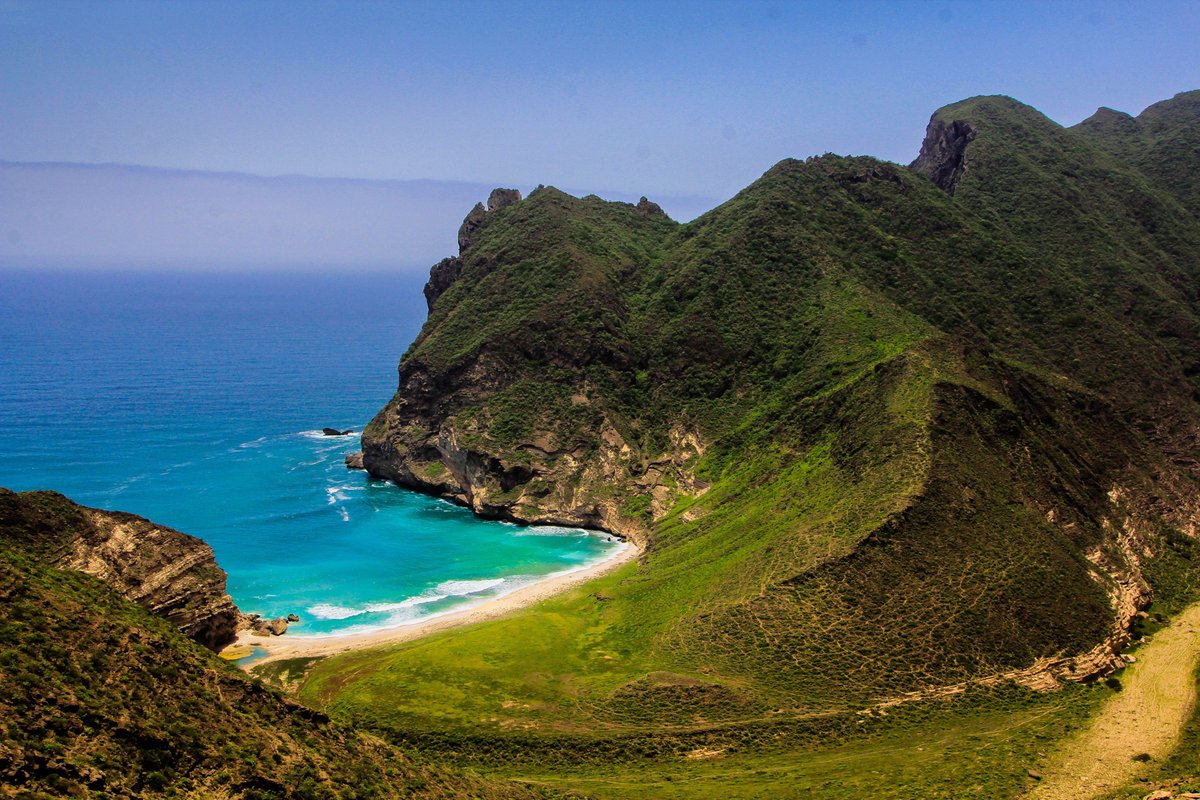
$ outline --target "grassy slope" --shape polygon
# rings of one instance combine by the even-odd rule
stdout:
[[[327,718],[263,686],[185,637],[170,624],[122,598],[91,576],[48,568],[27,547],[48,530],[39,524],[34,529],[0,529],[0,796],[41,797],[182,796],[213,798],[356,798],[385,797],[470,798],[534,796],[528,791],[419,764],[386,743],[330,723]],[[74,518],[76,507],[57,494],[10,495],[4,502],[28,502],[50,525]]]
[[[582,390],[645,462],[660,452],[668,426],[695,429],[709,445],[694,474],[712,486],[648,526],[646,558],[594,584],[506,619],[383,650],[348,655],[317,665],[301,695],[342,717],[411,743],[418,731],[446,757],[492,763],[629,764],[646,757],[679,768],[698,747],[753,754],[849,736],[857,708],[878,697],[1021,666],[1042,655],[1082,649],[1101,639],[1111,613],[1081,554],[1106,541],[1103,524],[1117,520],[1104,493],[1118,483],[1145,497],[1169,469],[1154,449],[1192,424],[1199,231],[1180,206],[1139,174],[1027,108],[1003,98],[977,98],[938,113],[971,120],[981,131],[955,199],[905,169],[863,158],[784,161],[730,202],[687,226],[620,222],[626,208],[538,193],[486,229],[461,281],[442,297],[407,359],[455,369],[489,350],[506,358],[489,397],[534,387],[517,406],[540,425],[564,423],[562,398]],[[473,429],[479,446],[513,460],[521,432],[497,429],[484,414]],[[1152,581],[1184,580],[1190,565],[1149,563]],[[634,481],[621,486],[632,514],[641,509]],[[443,403],[458,403],[453,381]],[[1195,489],[1182,477],[1171,491]]]

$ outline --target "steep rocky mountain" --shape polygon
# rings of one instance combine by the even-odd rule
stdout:
[[[424,765],[377,739],[331,724],[327,717],[266,688],[183,635],[168,619],[186,612],[199,621],[201,607],[158,600],[180,596],[194,586],[204,609],[211,606],[212,593],[199,584],[212,553],[201,542],[129,515],[92,512],[50,491],[0,496],[0,796],[28,798],[94,797],[301,798],[529,798],[537,793]],[[149,551],[158,546],[184,563],[180,576],[165,581],[162,568],[145,572],[149,587],[171,585],[169,593],[148,588],[139,599],[157,607],[154,614],[124,597],[137,582],[128,569],[118,571],[119,590],[107,585],[114,577],[97,567],[98,578],[78,570],[77,565],[113,564],[119,553],[144,568],[156,559]],[[123,536],[141,536],[136,555],[118,543]],[[216,627],[200,625],[191,631],[202,639]]]
[[[204,541],[128,513],[104,511],[80,506],[53,492],[29,492],[18,494],[0,488],[0,543],[18,546],[53,568],[83,572],[101,580],[123,597],[177,626],[183,633],[209,649],[218,651],[235,639],[239,611],[226,591],[226,574],[217,564],[212,550]]]
[[[404,731],[428,724],[433,695],[381,700],[407,673],[443,668],[458,681],[503,686],[503,710],[464,699],[437,716],[496,720],[497,731],[593,725],[616,733],[662,725],[708,726],[759,719],[771,709],[851,707],[1017,670],[1032,685],[1095,677],[1116,666],[1131,622],[1153,597],[1184,596],[1192,584],[1191,548],[1200,520],[1200,227],[1185,198],[1082,130],[1068,130],[1009,97],[978,97],[938,110],[911,168],[862,157],[783,160],[728,203],[683,226],[648,207],[573,198],[549,187],[472,217],[452,272],[439,264],[431,278],[429,320],[401,362],[399,392],[364,431],[364,463],[369,472],[503,518],[588,525],[626,534],[646,548],[640,563],[606,585],[600,619],[546,637],[536,614],[446,637],[445,644],[400,650],[342,677],[335,662],[319,667],[309,695],[358,719]],[[569,691],[502,676],[576,650],[609,655],[573,669]],[[441,657],[470,651],[469,664]]]

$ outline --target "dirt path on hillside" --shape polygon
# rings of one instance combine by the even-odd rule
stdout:
[[[1196,699],[1195,672],[1200,656],[1200,603],[1188,608],[1167,627],[1154,634],[1152,641],[1137,651],[1137,662],[1126,670],[1122,680],[1125,688],[1106,703],[1091,726],[1059,752],[1041,782],[1025,796],[1032,800],[1086,800],[1124,785],[1146,769],[1144,763],[1133,760],[1138,754],[1148,754],[1157,761],[1168,755],[1190,715]]]

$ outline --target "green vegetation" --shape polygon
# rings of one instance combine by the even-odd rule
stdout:
[[[1183,95],[1130,120],[1100,117],[1069,131],[1007,97],[977,97],[938,111],[917,170],[860,157],[784,160],[723,206],[684,226],[645,206],[572,198],[550,187],[477,218],[456,279],[434,300],[428,323],[401,362],[399,391],[362,434],[366,468],[400,483],[453,496],[490,515],[592,524],[631,535],[644,550],[637,562],[516,614],[384,648],[266,665],[258,672],[358,734],[241,677],[93,583],[38,567],[13,543],[0,560],[14,587],[0,607],[0,642],[23,655],[0,666],[0,717],[24,763],[56,765],[38,780],[47,793],[83,784],[92,765],[116,776],[120,791],[223,793],[520,795],[510,782],[606,797],[1011,797],[1030,785],[1052,745],[1123,687],[1117,674],[1043,694],[997,677],[1077,654],[1149,634],[1198,596],[1200,561],[1194,534],[1200,474],[1200,225],[1194,200],[1196,96]],[[1163,780],[1191,781],[1200,726],[1160,768]],[[174,767],[161,757],[167,742],[181,743],[191,761]],[[124,681],[146,690],[124,699],[112,688]],[[957,169],[946,193],[928,177]],[[101,708],[94,726],[76,712]],[[1167,169],[1147,152],[1177,159]]]
[[[439,798],[534,797],[541,793],[420,764],[388,744],[329,722],[328,718],[265,687],[184,636],[176,627],[127,601],[93,577],[44,565],[45,536],[71,536],[79,507],[54,493],[4,494],[0,496],[0,795],[33,798],[92,797],[317,798]]]
[[[1111,597],[1147,585],[1160,603],[1134,626],[1145,631],[1191,598],[1199,573],[1187,529],[1197,493],[1194,431],[1200,427],[1200,221],[1158,174],[1008,98],[983,97],[941,109],[934,118],[973,129],[952,197],[917,172],[864,157],[783,161],[726,204],[685,226],[628,206],[543,189],[490,217],[401,365],[401,389],[363,436],[368,469],[430,489],[409,465],[454,458],[478,466],[451,491],[481,510],[529,519],[576,519],[628,532],[646,548],[639,562],[578,590],[507,618],[378,651],[349,654],[315,664],[300,695],[340,718],[449,761],[610,795],[723,793],[723,781],[768,795],[784,781],[803,781],[814,753],[867,752],[861,713],[881,700],[977,679],[1095,647],[1130,619],[1115,619]],[[1023,711],[988,712],[959,700],[928,727],[1016,726]],[[942,761],[913,776],[897,796],[921,794],[964,767]],[[758,770],[766,762],[798,765],[739,783],[726,768]],[[995,775],[1023,774],[1018,758],[993,752]],[[435,439],[449,429],[457,438],[457,454]],[[988,791],[1015,792],[1018,782],[988,784]],[[1194,152],[1175,171],[1196,170]],[[1195,114],[1172,123],[1198,129]]]

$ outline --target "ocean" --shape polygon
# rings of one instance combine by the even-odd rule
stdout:
[[[295,613],[302,618],[287,636],[340,634],[398,626],[505,593],[554,573],[576,569],[612,554],[619,545],[606,535],[566,528],[528,527],[478,519],[467,510],[345,469],[343,456],[360,448],[357,435],[326,437],[320,428],[360,429],[396,390],[396,363],[426,318],[421,276],[410,274],[171,273],[161,272],[67,271],[0,271],[0,485],[15,490],[54,489],[85,505],[132,512],[206,540],[229,576],[228,590],[242,610],[272,617]]]

